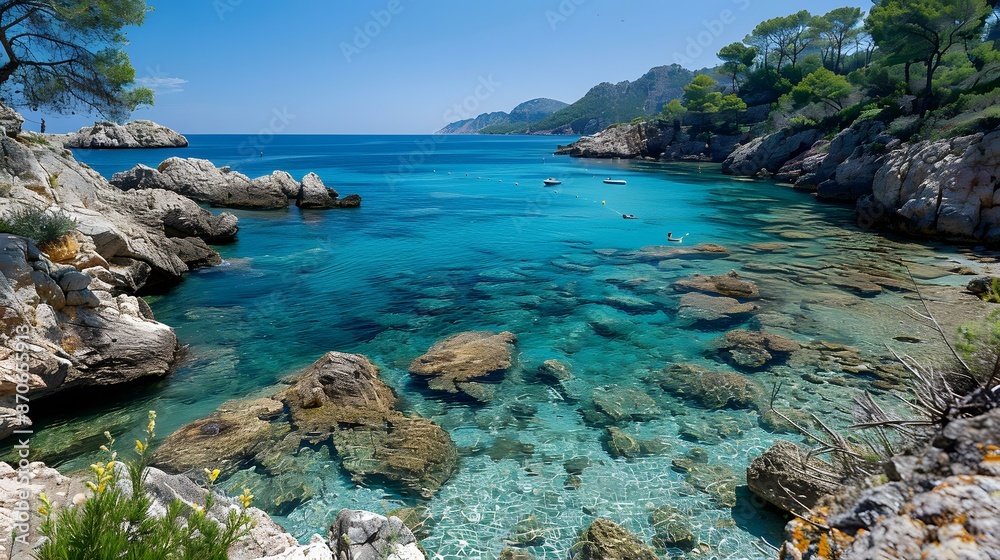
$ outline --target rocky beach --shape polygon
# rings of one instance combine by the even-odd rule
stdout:
[[[989,251],[927,247],[844,228],[790,191],[778,200],[740,202],[720,190],[709,195],[711,203],[747,204],[744,220],[759,232],[746,242],[619,248],[560,242],[565,253],[535,268],[511,266],[474,272],[474,281],[426,281],[404,271],[389,285],[402,302],[417,302],[419,313],[380,315],[381,328],[340,350],[329,347],[241,390],[195,418],[174,423],[153,455],[149,495],[198,503],[205,492],[186,477],[217,468],[224,488],[249,487],[261,500],[253,541],[229,552],[232,558],[422,557],[427,548],[448,556],[470,546],[488,546],[503,558],[558,555],[570,549],[582,558],[655,557],[659,550],[722,551],[732,537],[750,548],[760,529],[739,533],[750,518],[771,519],[772,531],[781,526],[781,510],[803,516],[803,505],[823,514],[805,526],[790,524],[784,558],[825,558],[830,533],[845,553],[863,555],[881,545],[867,533],[888,532],[903,549],[927,552],[936,540],[900,528],[935,480],[955,480],[954,502],[939,506],[965,519],[940,530],[973,536],[970,551],[991,549],[978,535],[995,517],[988,440],[979,463],[967,446],[989,430],[990,415],[951,427],[926,450],[898,456],[888,477],[891,490],[874,487],[858,499],[834,485],[795,477],[806,448],[795,425],[816,427],[809,415],[819,402],[847,403],[858,390],[883,398],[908,389],[908,373],[880,344],[906,345],[908,354],[935,363],[942,358],[940,336],[929,323],[915,322],[905,309],[923,298],[948,333],[987,314],[989,306],[964,287],[977,275],[995,275],[995,257]],[[185,323],[206,310],[182,303],[192,290],[212,290],[199,270],[241,275],[240,240],[271,221],[268,213],[358,207],[361,197],[342,197],[311,172],[299,182],[283,170],[253,178],[205,159],[170,157],[155,167],[140,164],[106,179],[59,146],[9,125],[2,144],[8,189],[0,212],[23,206],[61,212],[75,219],[77,230],[56,245],[40,247],[23,237],[2,235],[5,300],[4,436],[33,427],[18,398],[23,383],[33,411],[74,394],[227,370],[224,347],[244,348],[257,334],[198,335],[193,348],[154,307]],[[71,440],[112,427],[98,415],[95,423],[62,421],[36,436],[39,457],[68,466],[60,473],[37,462],[27,464],[33,487],[67,505],[82,494]],[[952,188],[990,164],[978,158],[989,136],[964,139],[933,170],[917,171],[924,184]],[[900,208],[923,197],[882,166],[872,195]],[[273,305],[247,311],[283,328],[280,315],[300,313],[287,297],[305,298],[313,288],[298,282]],[[727,170],[789,166],[759,160],[763,149],[754,141],[728,157]],[[501,330],[441,328],[440,319],[464,316],[468,307]],[[19,468],[4,476],[7,527],[15,527]],[[351,487],[383,489],[357,498],[375,514],[346,506],[335,495]],[[609,361],[631,372],[624,381],[588,350],[626,353]],[[989,231],[986,199],[978,197],[982,210],[967,237]],[[32,348],[29,376],[16,376],[19,347]],[[873,498],[886,511],[877,519],[851,512]],[[679,345],[658,337],[678,327],[697,335]],[[917,452],[935,455],[941,467],[913,467]],[[474,181],[429,169],[427,181]],[[205,324],[239,323],[233,307]],[[546,425],[575,436],[564,443],[544,433]],[[308,259],[298,274],[324,265],[328,258]],[[477,479],[498,497],[476,497]],[[550,323],[543,337],[535,333],[539,319]],[[322,472],[333,464],[340,482]],[[939,518],[926,512],[921,528]]]

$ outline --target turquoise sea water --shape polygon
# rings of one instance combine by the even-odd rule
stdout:
[[[714,356],[713,341],[732,328],[761,328],[804,342],[816,339],[855,346],[873,359],[884,356],[893,336],[908,335],[929,341],[903,350],[934,355],[933,336],[904,313],[914,294],[902,288],[864,299],[829,282],[873,262],[899,276],[903,267],[886,262],[896,258],[937,266],[962,260],[948,249],[889,240],[852,228],[850,208],[816,203],[810,196],[783,187],[722,177],[716,167],[570,159],[550,155],[564,137],[466,137],[280,136],[267,140],[263,157],[246,157],[243,136],[192,136],[190,148],[181,150],[77,151],[75,156],[107,176],[142,162],[153,167],[169,156],[206,158],[254,177],[282,169],[299,178],[311,170],[343,194],[358,193],[365,199],[361,210],[236,212],[242,225],[237,243],[220,248],[225,265],[194,273],[168,294],[149,298],[158,319],[174,327],[187,350],[180,369],[166,381],[95,401],[96,405],[40,418],[41,439],[75,442],[53,460],[71,469],[86,464],[108,426],[128,442],[149,408],[158,409],[161,436],[209,413],[225,401],[265,389],[331,350],[362,353],[377,364],[407,410],[436,420],[464,450],[459,472],[426,506],[437,524],[422,544],[434,558],[496,558],[516,522],[534,514],[544,527],[544,541],[529,548],[539,558],[566,558],[579,530],[596,516],[608,517],[651,541],[649,512],[669,504],[685,513],[705,547],[701,558],[764,558],[759,539],[777,543],[784,520],[740,491],[737,508],[719,507],[670,465],[696,447],[706,451],[711,464],[727,466],[739,480],[750,461],[780,437],[759,428],[756,413],[730,410],[707,411],[663,393],[646,378],[670,364],[685,362],[727,370]],[[406,365],[443,337],[467,330],[510,330],[518,336],[515,363],[494,402],[486,406],[454,401],[414,386]],[[278,517],[300,539],[325,529],[342,506],[380,512],[413,504],[386,488],[356,486],[329,455],[305,451],[300,457],[303,483],[318,491],[315,497]],[[602,444],[604,428],[588,424],[582,412],[595,392],[632,388],[652,397],[663,413],[651,420],[621,424],[626,433],[670,443],[662,454],[633,460],[613,459]],[[747,375],[765,387],[782,380],[781,404],[821,413],[833,423],[850,421],[837,411],[871,381],[817,365],[784,365]],[[669,285],[694,274],[720,274],[733,270],[760,285],[762,309],[740,321],[703,323],[677,314],[679,296]],[[680,247],[712,242],[729,248],[727,258],[655,258],[636,251],[666,243],[667,232],[688,236]],[[571,367],[574,377],[561,392],[535,382],[533,372],[547,359],[557,359]],[[533,451],[496,459],[486,453],[497,440],[533,444]],[[565,460],[589,457],[579,488],[566,489]],[[552,175],[565,183],[544,189],[541,180]],[[629,181],[626,187],[602,184],[607,176]],[[513,405],[528,405],[529,414],[511,415]],[[623,298],[640,298],[645,304],[622,307]],[[262,484],[252,473],[240,473],[239,480]]]

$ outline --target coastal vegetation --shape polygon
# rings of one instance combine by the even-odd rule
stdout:
[[[44,494],[40,496],[40,511],[44,519],[39,531],[46,539],[36,554],[39,560],[103,559],[158,560],[225,560],[230,546],[249,531],[252,522],[246,511],[254,497],[246,490],[238,497],[239,505],[217,504],[213,486],[221,471],[205,469],[208,490],[203,504],[186,504],[179,499],[172,500],[162,516],[149,515],[153,501],[145,489],[150,445],[155,436],[155,412],[150,411],[144,439],[135,441],[135,456],[122,462],[114,449],[115,439],[106,431],[107,443],[101,447],[108,459],[90,466],[92,479],[85,482],[90,492],[73,498],[73,505],[55,511],[49,497]],[[221,523],[208,516],[214,509],[222,509]]]
[[[97,113],[109,119],[123,121],[138,107],[153,104],[153,93],[149,88],[135,86],[135,72],[124,49],[127,43],[124,28],[142,24],[149,9],[144,0],[118,0],[110,2],[94,2],[87,0],[10,0],[0,4],[0,92],[7,105],[64,113],[79,108]]]
[[[76,220],[61,211],[50,213],[43,210],[22,205],[0,216],[0,233],[7,233],[22,236],[32,240],[41,245],[57,241],[76,229]]]

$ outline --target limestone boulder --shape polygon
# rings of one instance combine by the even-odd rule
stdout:
[[[15,410],[17,385],[29,385],[29,398],[36,399],[72,388],[116,385],[167,375],[174,364],[178,343],[172,329],[154,320],[145,303],[134,297],[122,294],[116,296],[95,286],[93,277],[70,266],[52,263],[26,238],[0,233],[0,306],[4,308],[0,342],[0,409]],[[20,415],[0,413],[5,418],[0,428],[0,437],[6,437],[14,429],[29,422]]]
[[[301,183],[293,178],[289,173],[282,171],[275,171],[271,174],[253,179],[254,183],[258,184],[260,189],[269,192],[276,190],[281,191],[288,199],[296,199],[300,194],[302,187]]]
[[[420,550],[413,534],[398,517],[387,517],[364,511],[341,509],[329,531],[329,548],[335,551],[337,560],[424,560],[425,556]]]
[[[188,147],[188,141],[185,137],[168,128],[148,120],[137,120],[122,125],[111,122],[97,122],[92,126],[84,127],[75,133],[67,135],[51,135],[53,139],[60,142],[67,148],[104,149],[164,148],[173,147]]]
[[[0,126],[3,130],[3,134],[11,138],[16,138],[21,132],[24,119],[18,112],[0,103]]]
[[[782,510],[800,515],[817,505],[822,498],[835,495],[840,491],[841,486],[821,476],[810,475],[810,470],[827,473],[837,473],[836,467],[808,453],[797,445],[786,441],[779,441],[751,463],[747,470],[747,484],[754,494]]]
[[[219,168],[207,160],[172,157],[162,162],[155,170],[141,165],[131,170],[115,174],[111,180],[111,184],[123,190],[142,189],[161,189],[171,191],[196,201],[219,207],[258,209],[279,209],[288,207],[288,198],[278,183],[273,181],[253,182],[247,176],[225,167]]]
[[[669,143],[669,139],[661,138],[666,135],[672,136],[674,132],[672,128],[662,130],[652,123],[638,123],[611,127],[590,136],[584,136],[577,141],[567,146],[560,146],[556,153],[569,155],[573,157],[598,158],[613,158],[632,159],[640,157],[658,157],[663,152],[662,148],[654,154],[650,148],[651,144],[660,145]]]

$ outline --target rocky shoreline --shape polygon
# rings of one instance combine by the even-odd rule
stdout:
[[[567,146],[559,146],[556,154],[587,158],[611,158],[720,163],[725,174],[776,181],[816,195],[819,200],[856,204],[857,223],[862,227],[900,232],[910,236],[995,245],[1000,242],[1000,181],[993,172],[1000,163],[996,157],[1000,131],[937,141],[926,141],[912,145],[904,144],[887,133],[884,122],[860,119],[828,140],[818,129],[788,129],[755,138],[746,135],[712,135],[707,141],[691,138],[687,132],[671,126],[646,122],[616,126]]]
[[[205,211],[196,202],[216,207],[282,209],[294,202],[301,208],[351,208],[361,203],[355,194],[342,199],[313,173],[298,181],[282,171],[254,179],[203,160],[170,158],[155,168],[138,166],[107,180],[35,134],[0,138],[4,158],[1,182],[9,182],[0,213],[19,206],[62,211],[77,221],[79,231],[56,246],[39,247],[22,237],[0,234],[0,301],[5,306],[2,372],[17,372],[19,341],[32,347],[26,395],[32,400],[75,388],[124,384],[168,375],[176,361],[178,341],[171,328],[156,321],[140,295],[180,282],[186,272],[222,262],[212,245],[233,242],[240,231],[235,215]],[[459,448],[439,419],[409,414],[366,356],[330,352],[302,371],[249,399],[226,402],[210,415],[178,429],[157,449],[147,490],[161,506],[175,496],[191,504],[204,502],[204,491],[192,482],[206,468],[218,468],[228,484],[268,484],[269,511],[287,511],[315,496],[319,488],[287,457],[309,455],[334,462],[358,484],[373,483],[422,500],[434,495],[456,473],[461,456],[486,455],[495,462],[510,457],[531,457],[535,447],[510,436],[499,437],[488,447]],[[837,545],[859,558],[881,546],[872,535],[913,536],[911,509],[922,511],[914,551],[933,553],[925,545],[944,532],[974,554],[996,544],[978,536],[996,523],[994,455],[996,414],[947,427],[922,457],[929,470],[902,456],[885,471],[891,486],[874,488],[858,500],[793,476],[808,461],[794,444],[779,444],[745,474],[750,490],[780,508],[804,516],[800,501],[823,516],[812,522],[839,532],[812,532],[813,524],[791,524],[783,558],[827,559],[831,535],[846,535]],[[775,364],[816,365],[847,375],[864,374],[891,391],[902,385],[899,369],[863,355],[858,349],[819,340],[797,341],[766,331],[767,288],[735,272],[713,275],[691,274],[667,286],[628,286],[679,294],[678,314],[695,325],[754,315],[761,319],[759,330],[727,330],[712,350],[718,369],[679,362],[649,373],[643,383],[709,411],[726,409],[753,412],[761,426],[773,431],[794,430],[768,409],[766,389],[754,375]],[[315,535],[303,546],[260,510],[252,511],[258,523],[251,538],[238,544],[229,557],[278,559],[425,558],[418,545],[420,515],[411,510],[384,513],[341,510],[326,536]],[[408,364],[409,375],[427,389],[481,408],[491,403],[518,358],[515,333],[475,331],[444,337]],[[608,387],[577,395],[568,366],[550,359],[537,368],[536,378],[561,398],[586,399],[583,417],[603,432],[601,443],[611,457],[629,460],[665,453],[671,443],[637,434],[626,425],[664,414],[646,391]],[[572,551],[577,559],[657,558],[657,549],[676,548],[707,554],[681,510],[659,503],[649,514],[653,547],[612,520],[596,515],[582,528]],[[731,168],[788,168],[782,158],[798,159],[802,176],[838,176],[841,167],[827,158],[847,152],[845,139],[820,162],[800,149],[813,139],[807,134],[754,141],[741,146]],[[695,493],[721,509],[738,508],[744,476],[697,447],[669,463]],[[911,289],[904,278],[872,263],[848,275],[821,266],[797,273],[804,282],[829,284],[864,299],[888,290]],[[703,245],[692,247],[648,247],[615,257],[656,267],[674,260],[715,260],[732,254],[725,246]],[[33,492],[43,490],[67,506],[81,493],[79,482],[37,463],[29,465]],[[952,145],[941,175],[939,192],[955,184],[963,160],[987,167],[983,137]],[[0,377],[1,437],[31,425],[17,405],[21,376]],[[526,514],[510,531],[501,558],[531,558],[523,548],[542,541],[545,530],[536,517]],[[0,465],[0,532],[8,534],[16,522],[20,472]],[[622,294],[602,302],[608,307],[632,313],[657,311],[647,300]],[[594,314],[589,325],[599,336],[619,337],[622,327],[614,317]],[[566,488],[578,486],[589,461],[581,457],[564,461]],[[926,505],[941,492],[941,484],[955,487],[945,521]],[[726,426],[715,426],[703,433],[688,425],[680,435],[693,441],[725,437]],[[504,409],[513,424],[538,413],[529,402]],[[879,503],[882,520],[869,517],[863,505]],[[630,146],[626,133],[620,152],[650,145],[648,139]],[[956,512],[968,506],[975,513],[959,523]],[[782,251],[782,246],[759,246],[752,251]],[[220,496],[220,516],[233,503]],[[750,261],[741,270],[766,271]],[[986,447],[970,449],[967,442],[981,440]],[[794,500],[778,491],[791,488]]]

